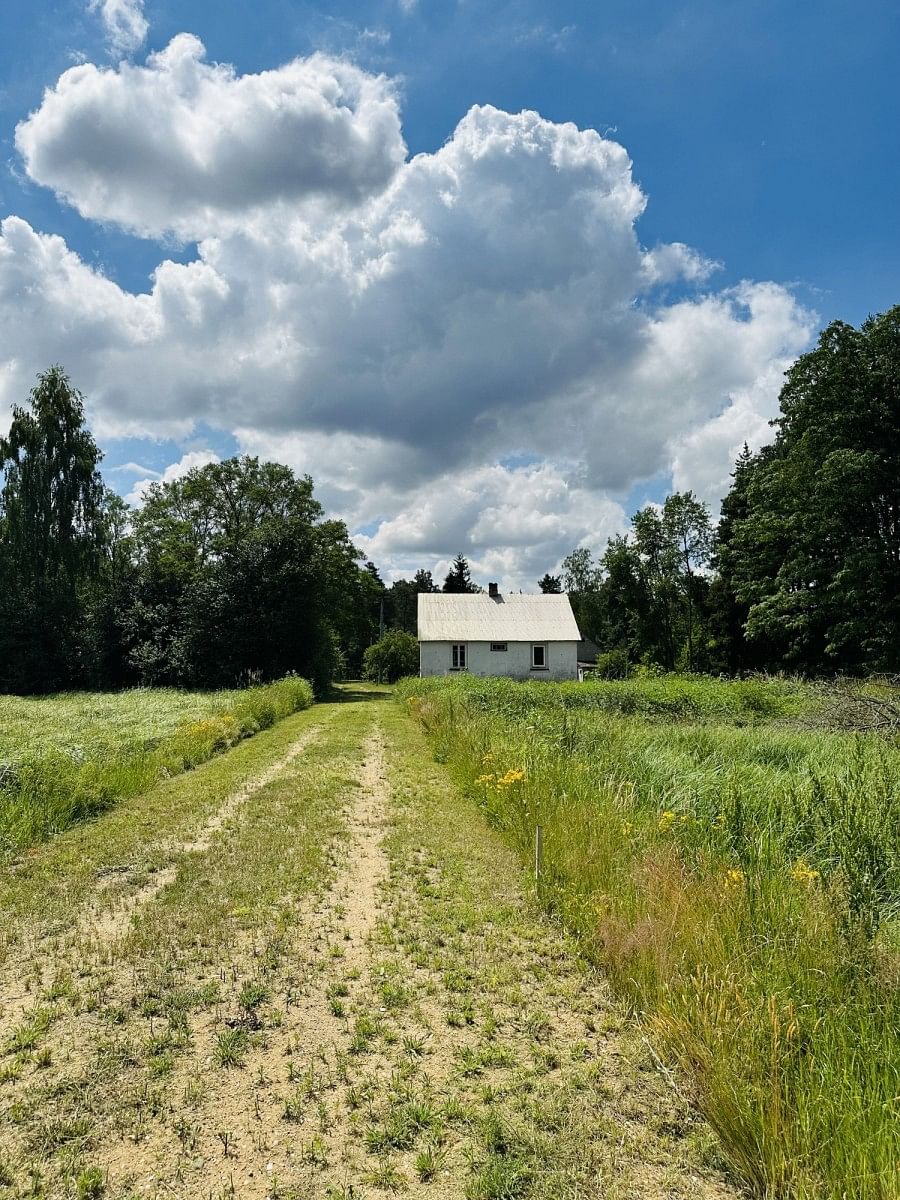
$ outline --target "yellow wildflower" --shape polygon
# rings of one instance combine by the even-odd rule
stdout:
[[[813,883],[820,875],[819,871],[810,867],[806,861],[802,859],[798,859],[791,871],[791,876],[796,882],[808,885]]]
[[[676,819],[676,813],[671,810],[665,810],[660,816],[658,822],[658,827],[661,832],[668,832],[672,827]]]
[[[743,883],[745,878],[744,873],[740,868],[731,868],[726,871],[725,878],[725,887],[729,888]]]
[[[475,781],[478,784],[487,784],[493,781],[494,776],[491,772],[487,774],[483,774],[477,777]]]

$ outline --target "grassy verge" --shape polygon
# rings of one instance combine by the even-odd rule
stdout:
[[[468,796],[447,784],[446,772],[429,761],[420,732],[396,710],[384,717],[394,809],[386,846],[390,863],[376,957],[369,975],[370,1010],[381,1014],[385,1058],[368,1076],[376,1100],[363,1115],[362,1140],[369,1150],[369,1178],[392,1180],[397,1188],[436,1180],[437,1195],[472,1200],[558,1200],[601,1195],[612,1200],[650,1196],[723,1198],[734,1193],[723,1183],[718,1145],[707,1127],[670,1089],[629,1027],[607,987],[560,923],[547,919],[524,886],[521,868],[500,835],[478,817]]]
[[[217,756],[193,771],[160,781],[139,795],[125,798],[93,821],[78,823],[43,845],[37,846],[0,873],[0,965],[23,944],[65,934],[72,929],[74,915],[88,902],[113,909],[179,860],[181,846],[194,840],[197,830],[211,821],[235,792],[244,789],[282,757],[299,738],[308,736],[329,713],[318,705],[281,720],[276,726],[238,744],[227,754]]]
[[[751,678],[736,680],[690,675],[666,674],[619,681],[546,684],[542,682],[521,683],[511,687],[509,681],[498,680],[483,697],[476,692],[468,692],[468,703],[473,706],[489,702],[493,712],[515,718],[543,711],[589,712],[624,716],[635,715],[658,720],[691,720],[699,722],[725,722],[741,726],[811,714],[822,706],[822,696],[816,689],[795,679],[783,678]]]
[[[312,691],[306,680],[290,677],[271,684],[233,692],[194,695],[167,690],[127,692],[112,696],[88,693],[36,699],[0,698],[0,860],[107,808],[120,799],[142,793],[157,780],[184,772],[312,702]]]
[[[629,1003],[644,1016],[662,1052],[683,1065],[702,1109],[742,1179],[760,1195],[886,1199],[898,1194],[900,1062],[900,925],[900,751],[880,740],[843,734],[767,728],[762,717],[784,715],[783,685],[753,700],[754,721],[735,720],[736,702],[722,703],[723,683],[715,683],[703,723],[624,715],[619,701],[571,703],[572,688],[530,687],[497,680],[405,681],[398,693],[432,735],[435,751],[524,855],[532,852],[536,824],[544,831],[543,899],[574,929]]]

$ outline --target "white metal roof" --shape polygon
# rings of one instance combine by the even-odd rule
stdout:
[[[469,594],[419,593],[418,598],[418,641],[580,641],[580,635],[567,594],[540,594],[502,593],[495,598],[486,593]]]

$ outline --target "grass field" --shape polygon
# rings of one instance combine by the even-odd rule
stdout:
[[[662,1058],[677,1065],[742,1181],[759,1196],[889,1199],[900,1195],[900,747],[879,737],[797,726],[820,706],[821,694],[793,684],[664,679],[613,684],[553,685],[461,678],[404,681],[398,693],[431,736],[434,753],[524,856],[531,856],[537,824],[544,832],[542,899],[566,923],[648,1029]]]
[[[158,779],[193,767],[243,738],[312,703],[312,692],[305,680],[289,678],[272,684],[238,691],[207,693],[185,692],[169,689],[143,689],[117,693],[79,693],[36,698],[0,696],[0,860],[110,805],[118,799],[141,792]]]
[[[400,1193],[443,1200],[661,1200],[736,1200],[712,1131],[677,1094],[570,933],[542,911],[511,847],[432,757],[421,731],[383,690],[369,686],[293,715],[190,772],[165,780],[37,847],[0,880],[0,1199],[5,1200],[198,1200],[371,1200]]]

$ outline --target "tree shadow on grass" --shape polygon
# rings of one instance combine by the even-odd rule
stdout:
[[[350,680],[333,686],[327,700],[334,702],[384,701],[392,695],[393,689],[387,685],[376,684],[358,680]]]

